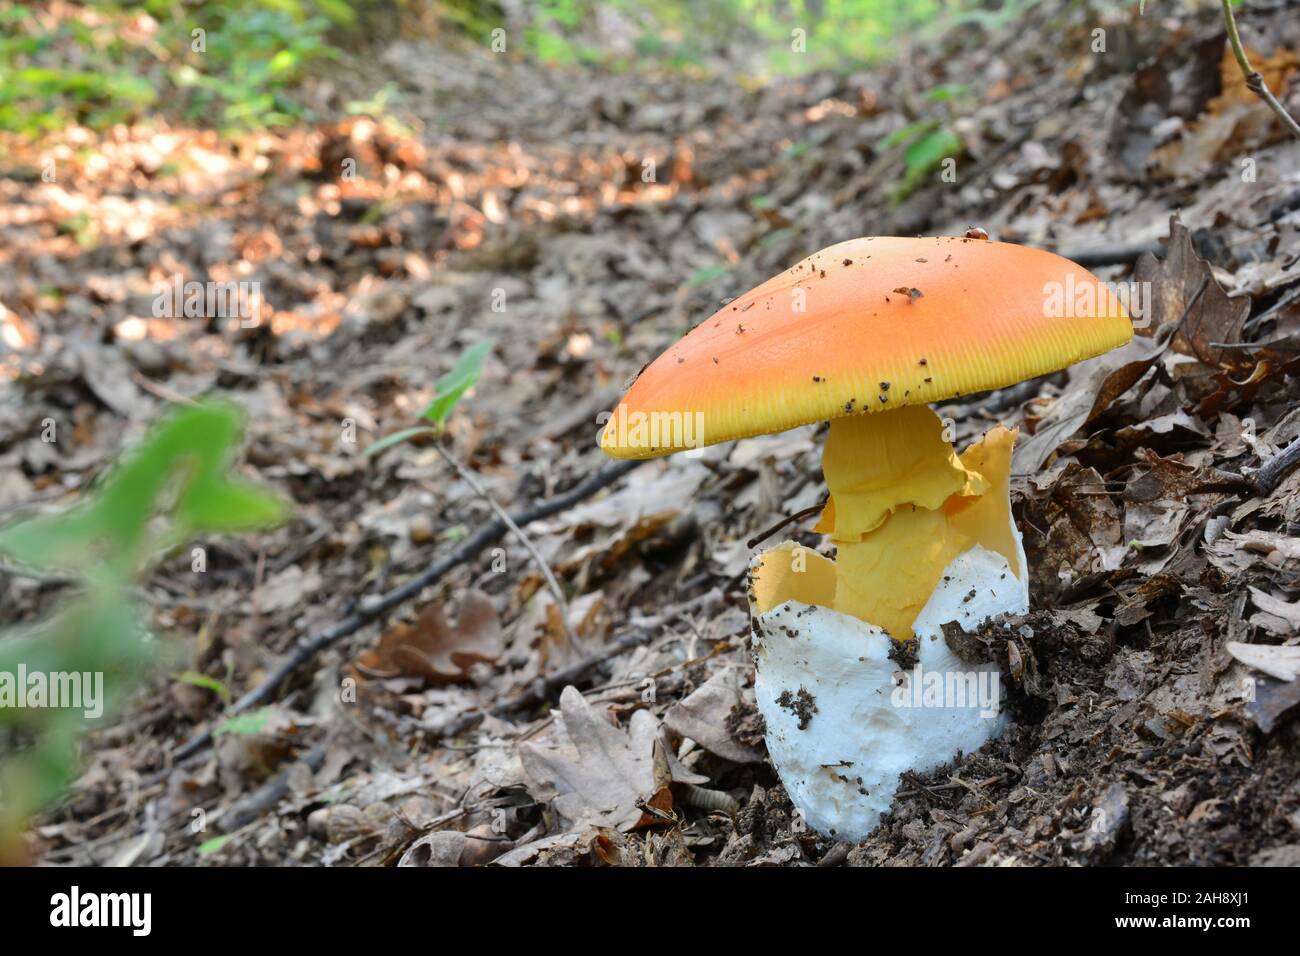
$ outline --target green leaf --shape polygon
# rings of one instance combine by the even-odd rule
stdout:
[[[62,514],[40,516],[0,529],[0,550],[36,568],[105,573],[119,581],[133,580],[148,564],[158,546],[207,532],[215,533],[263,528],[281,522],[288,512],[285,501],[267,491],[230,477],[228,473],[242,430],[242,415],[236,406],[223,403],[204,403],[176,411],[164,418],[135,450],[127,454],[95,489],[89,500]],[[171,514],[172,528],[166,536],[150,537],[151,523],[163,504],[164,493],[179,480],[180,487]]]
[[[252,485],[232,482],[220,476],[212,475],[202,482],[194,482],[178,504],[177,517],[183,520],[191,533],[201,531],[220,533],[265,528],[280,524],[286,516],[287,510],[283,501]]]
[[[0,842],[7,840],[35,809],[58,798],[76,776],[82,735],[88,723],[105,719],[167,652],[148,637],[145,615],[132,589],[157,556],[195,534],[265,526],[281,519],[288,510],[281,499],[230,474],[244,418],[234,405],[209,402],[174,410],[163,418],[137,447],[122,456],[76,506],[57,514],[41,514],[0,529],[0,548],[29,566],[67,571],[81,578],[80,587],[46,619],[12,633],[0,633],[0,672],[14,672],[22,664],[32,673],[91,675],[69,707],[0,707],[0,728],[16,727],[25,745],[15,752],[0,753]],[[215,690],[228,704],[232,694],[224,683],[189,671],[180,679]],[[253,727],[268,716],[248,715]],[[237,723],[230,732],[250,732]]]
[[[440,378],[436,384],[435,396],[428,406],[422,411],[421,416],[437,427],[441,427],[454,409],[464,393],[476,383],[481,375],[483,363],[494,346],[489,339],[472,346],[463,354],[450,371]]]
[[[730,267],[722,264],[708,267],[703,267],[695,271],[689,279],[688,284],[694,287],[703,286],[727,275]]]
[[[938,120],[925,119],[914,122],[895,131],[880,142],[877,148],[878,151],[884,151],[895,146],[911,141],[920,135],[930,131],[938,126]]]
[[[938,85],[926,92],[925,99],[934,102],[944,102],[965,94],[967,90],[967,85],[959,83],[951,83]]]
[[[18,728],[22,736],[30,735],[31,745],[0,752],[0,843],[35,809],[54,800],[77,778],[80,750],[79,739],[89,723],[103,725],[151,666],[156,646],[145,642],[143,617],[137,604],[115,590],[94,585],[35,626],[0,635],[0,672],[14,674],[21,665],[30,673],[95,675],[82,679],[80,707],[0,707],[0,728]]]
[[[962,141],[956,134],[946,129],[937,129],[911,145],[904,151],[904,161],[909,174],[914,172],[925,173],[938,166],[944,158],[958,156],[964,149]]]
[[[182,682],[213,691],[228,708],[232,701],[232,692],[226,684],[208,675],[193,671],[185,671],[177,677]]]
[[[348,0],[316,0],[316,4],[329,19],[337,25],[348,26],[354,23],[356,19],[356,14]]]
[[[225,720],[213,730],[213,736],[220,736],[229,732],[238,736],[245,736],[257,733],[263,729],[274,714],[274,709],[268,707],[244,714],[236,715]]]
[[[891,201],[900,202],[916,190],[945,159],[959,157],[966,149],[960,137],[948,129],[939,127],[909,145],[904,151],[905,174],[901,183],[891,194]]]
[[[436,434],[438,429],[428,426],[416,426],[393,433],[378,440],[366,449],[365,456],[370,457],[377,455],[386,449],[420,434]]]
[[[299,57],[292,50],[280,50],[270,61],[267,69],[268,75],[272,76],[291,72],[298,66]]]
[[[234,834],[226,834],[204,841],[197,849],[199,856],[208,856],[216,853],[222,849],[234,836]]]

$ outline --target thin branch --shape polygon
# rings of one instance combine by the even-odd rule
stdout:
[[[222,833],[229,834],[253,822],[277,805],[290,792],[291,778],[297,768],[304,767],[313,773],[319,770],[325,760],[327,749],[325,743],[319,743],[287,767],[277,773],[255,790],[242,796],[221,813],[214,821]]]
[[[356,613],[325,631],[301,641],[290,655],[267,675],[262,682],[239,699],[224,717],[239,713],[264,702],[281,683],[299,667],[324,649],[359,630],[368,623],[417,595],[455,568],[469,561],[505,535],[509,529],[500,518],[494,518],[466,539],[450,554],[434,562],[422,572],[400,586],[375,599],[363,603]],[[580,482],[568,491],[512,516],[514,523],[521,527],[564,511],[602,489],[612,484],[641,464],[642,460],[628,460],[611,464]],[[212,739],[212,729],[205,729],[188,740],[173,753],[173,760],[179,762],[208,745]]]
[[[1246,87],[1259,96],[1282,121],[1285,126],[1298,138],[1300,138],[1300,126],[1269,89],[1262,75],[1252,67],[1242,45],[1232,8],[1231,0],[1221,0],[1228,37],[1232,50],[1245,79]]]
[[[1156,241],[1142,243],[1118,243],[1111,245],[1100,245],[1064,248],[1056,250],[1058,255],[1068,259],[1085,268],[1092,268],[1105,265],[1116,265],[1131,264],[1144,253],[1158,254],[1161,250],[1161,244]]]
[[[1190,494],[1203,494],[1219,492],[1252,494],[1262,499],[1269,497],[1289,474],[1300,464],[1300,438],[1296,438],[1286,447],[1272,456],[1250,477],[1232,473],[1225,473],[1222,479],[1197,485]]]
[[[1282,481],[1300,462],[1300,437],[1292,441],[1289,445],[1265,462],[1254,477],[1255,489],[1261,497],[1266,498],[1275,490]]]
[[[819,513],[826,507],[828,496],[823,496],[818,504],[783,517],[780,521],[747,541],[747,548],[752,549],[762,542],[790,524]]]
[[[587,650],[570,626],[567,601],[561,588],[544,558],[536,549],[531,540],[494,498],[477,477],[454,456],[435,441],[433,445],[434,449],[445,462],[454,469],[479,497],[483,499],[526,549],[540,570],[558,607],[563,629],[571,645],[583,651]]]
[[[513,697],[502,700],[489,708],[473,710],[459,716],[438,731],[440,738],[454,737],[477,725],[487,714],[503,718],[517,712],[541,705],[566,686],[577,683],[587,672],[632,648],[646,644],[655,634],[657,629],[700,611],[720,604],[725,596],[715,588],[684,603],[668,612],[634,623],[620,636],[594,655],[577,662],[536,681],[527,689]]]

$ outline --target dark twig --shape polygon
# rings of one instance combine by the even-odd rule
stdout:
[[[526,690],[515,696],[502,701],[487,710],[477,710],[464,714],[441,729],[440,734],[443,738],[456,736],[480,722],[487,713],[497,717],[503,717],[544,704],[565,687],[580,680],[592,669],[630,649],[646,643],[653,637],[656,629],[711,605],[722,602],[723,596],[716,588],[662,615],[635,624],[600,652],[577,662],[536,681]]]
[[[1254,477],[1255,488],[1261,497],[1266,497],[1273,492],[1291,470],[1300,464],[1300,438],[1296,438],[1286,447],[1264,463]]]
[[[326,754],[326,745],[318,744],[287,768],[278,772],[254,791],[242,797],[228,808],[221,816],[218,822],[219,829],[224,833],[231,833],[256,820],[276,806],[290,791],[291,775],[296,767],[302,766],[306,771],[314,773],[323,765]]]
[[[267,700],[275,689],[300,666],[318,653],[417,595],[455,568],[471,560],[483,550],[506,535],[509,528],[500,518],[493,518],[465,540],[450,554],[438,560],[406,583],[375,599],[364,601],[356,613],[327,630],[300,642],[289,656],[269,673],[263,681],[239,699],[225,716],[242,712]],[[635,460],[615,462],[580,482],[568,491],[512,516],[514,523],[521,526],[558,514],[618,480],[643,462]],[[212,739],[212,729],[206,729],[187,740],[173,755],[174,760],[182,760],[209,744]]]
[[[1252,495],[1265,499],[1279,486],[1282,481],[1300,462],[1300,438],[1294,440],[1286,448],[1269,458],[1253,475],[1248,477],[1233,473],[1223,473],[1222,479],[1198,485],[1189,492],[1192,494],[1226,493]]]
[[[1057,250],[1058,254],[1086,268],[1092,268],[1108,265],[1120,265],[1132,263],[1145,253],[1159,253],[1163,246],[1158,242],[1126,244],[1061,249]]]
[[[1221,0],[1228,37],[1232,50],[1244,77],[1247,88],[1259,96],[1297,138],[1300,138],[1300,126],[1269,89],[1262,75],[1252,67],[1246,54],[1239,35],[1231,4],[1233,0]]]
[[[828,496],[824,496],[818,504],[784,517],[776,524],[747,541],[747,547],[752,549],[762,542],[790,524],[820,512],[826,507]]]
[[[570,625],[568,604],[564,594],[549,565],[537,550],[530,537],[516,524],[505,510],[471,471],[441,445],[434,443],[434,449],[483,500],[487,503],[499,520],[503,522],[531,556],[543,576],[559,610],[561,626],[569,642],[580,649],[585,649]]]

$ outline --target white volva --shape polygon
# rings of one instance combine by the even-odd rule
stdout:
[[[826,607],[786,599],[762,615],[754,608],[756,626],[753,645],[757,674],[755,688],[758,706],[766,722],[768,751],[789,796],[810,827],[839,839],[858,841],[868,836],[891,803],[903,771],[925,772],[952,760],[958,752],[972,752],[1000,732],[998,668],[993,663],[975,667],[959,659],[946,644],[941,625],[954,621],[970,632],[995,615],[1028,611],[1028,581],[1014,574],[1003,556],[977,545],[954,558],[912,627],[919,640],[918,669],[906,673],[888,657],[892,639],[880,628]],[[1021,569],[1027,567],[1022,544],[1013,524]]]

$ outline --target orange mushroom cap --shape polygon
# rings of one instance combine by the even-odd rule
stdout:
[[[642,371],[601,433],[601,449],[614,458],[646,458],[844,416],[938,401],[1008,385],[1055,371],[1127,343],[1133,334],[1129,316],[1113,291],[1089,272],[1061,256],[1032,248],[974,238],[857,238],[823,249],[722,307]]]

